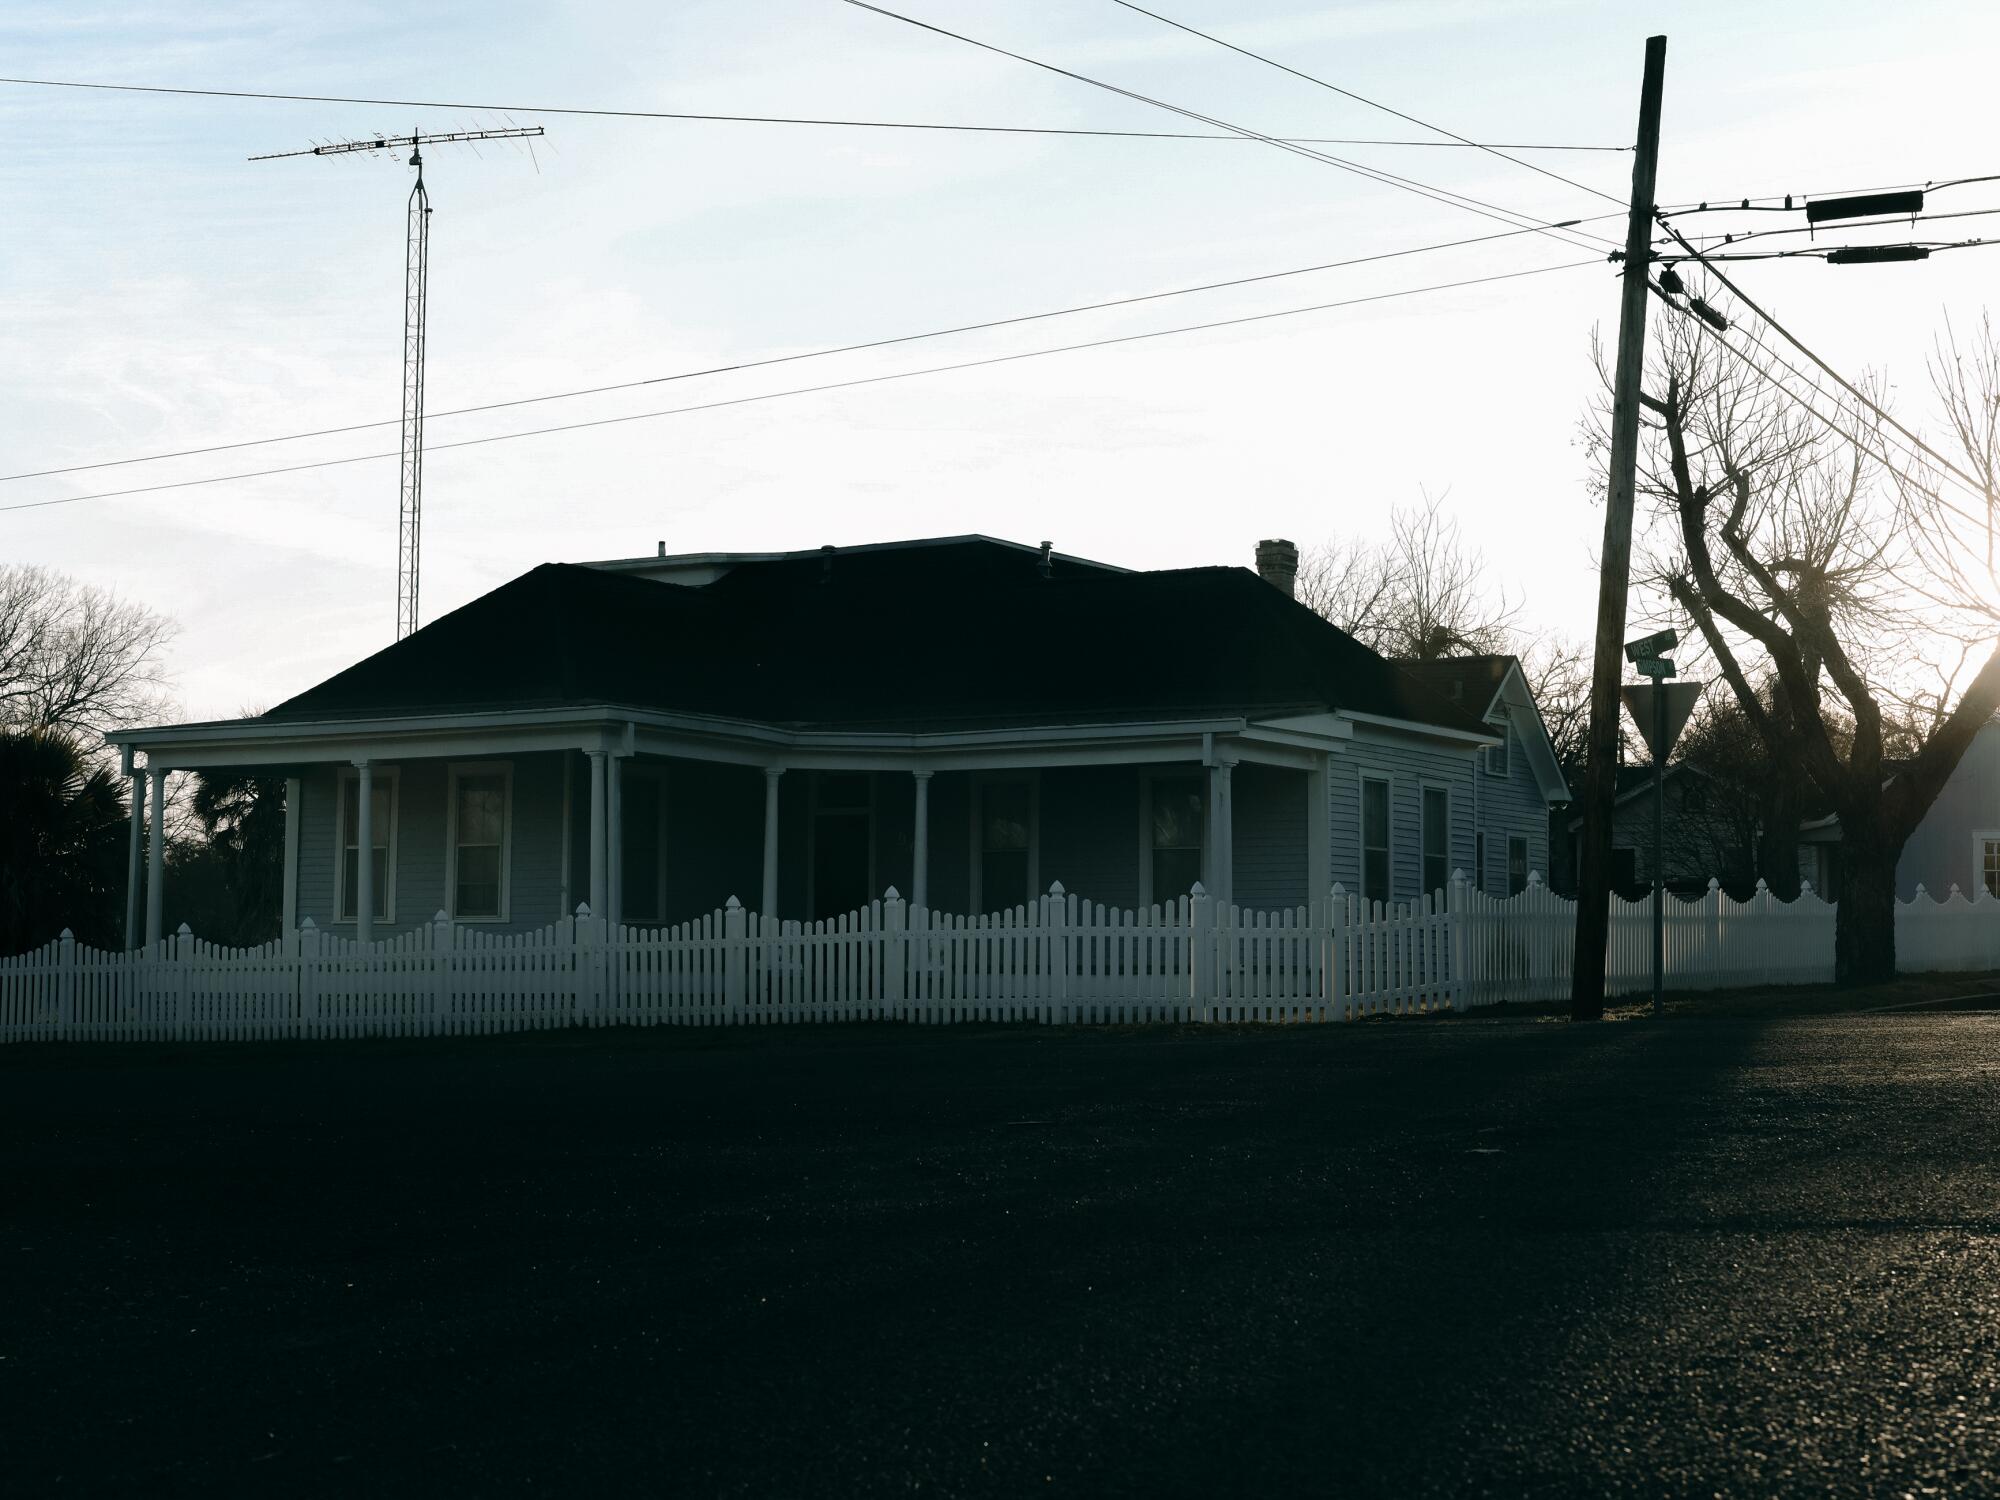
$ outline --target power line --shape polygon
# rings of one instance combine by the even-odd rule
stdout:
[[[1770,370],[1688,308],[1665,296],[1661,299],[1681,317],[1688,318],[1777,392],[1795,403],[1834,434],[1889,469],[1898,467],[1885,447],[1872,447],[1866,438],[1829,417]],[[1931,488],[1910,480],[1916,489],[1969,524],[1984,525],[1982,521]],[[1763,354],[1774,364],[1816,392],[1820,389],[1817,382],[1779,355],[1766,349]],[[1921,445],[1884,432],[1881,439],[1885,445],[1892,442],[1914,457]],[[1982,490],[1967,491],[1983,502],[1986,498]]]
[[[561,391],[426,413],[426,421],[651,386],[881,348],[930,339],[987,330],[1192,294],[1224,289],[1516,237],[1534,231],[1522,228],[1309,266],[1148,293],[930,331],[583,388]],[[386,419],[109,460],[0,475],[1,483],[151,462],[341,434],[397,425],[397,419]],[[1549,228],[1596,221],[1571,220]]]
[[[1563,175],[1510,156],[1496,146],[1479,144],[1466,137],[1271,58],[1150,10],[1129,0],[1113,0],[1116,4],[1189,34],[1365,105],[1449,138],[1459,145],[1476,147],[1504,160],[1624,207],[1624,200]]]
[[[1353,306],[1523,278],[1602,264],[1594,258],[1411,288],[1301,307],[995,356],[672,408],[428,445],[431,452],[602,427],[858,387],[1180,335],[1240,326]],[[0,506],[1,513],[259,478],[399,457],[399,451],[387,451],[209,477]]]
[[[1396,186],[1430,199],[1517,226],[1531,217],[1487,202],[1295,144],[1022,54],[861,0],[843,0],[847,4],[1112,93],[1263,142],[1386,185]],[[1579,248],[1590,248],[1567,236],[1543,229],[1544,235]],[[1593,235],[1602,245],[1614,243]]]
[[[1002,134],[1153,139],[1243,141],[1245,135],[1102,129],[683,112],[312,95],[258,91],[157,86],[29,78],[0,78],[0,84],[52,88],[288,102],[306,102],[410,108],[474,110],[586,117]],[[1444,141],[1359,138],[1292,137],[1300,143],[1403,147],[1442,147],[1560,152],[1624,152],[1630,147],[1586,144]]]
[[[1948,188],[2000,180],[2000,174],[1969,176],[1939,181],[1911,182],[1790,194],[1755,195],[1747,197],[1704,200],[1658,209],[1660,217],[1680,217],[1698,213],[1721,213],[1754,211],[1799,212],[1808,201],[1868,194],[1921,190],[1928,192],[1942,191]]]
[[[1925,442],[1841,375],[1772,316],[1749,298],[1676,230],[1669,225],[1668,232],[1739,301],[1882,421],[1899,432],[1919,449],[1968,486],[1991,507],[1995,499],[1983,485]]]
[[[1901,245],[1835,246],[1742,253],[1710,252],[1704,255],[1656,256],[1657,263],[1671,265],[1694,260],[1709,267],[1716,263],[1808,258],[1832,259],[1844,255],[1857,263],[1863,260],[1903,260],[1926,259],[1932,255],[1959,249],[1990,247],[1999,242],[1983,238],[1959,241],[1922,241]],[[1921,255],[1881,256],[1871,252],[1906,249],[1921,251]]]
[[[1777,237],[1825,233],[1831,228],[1843,233],[1877,227],[1899,228],[1907,225],[2000,214],[2000,207],[1938,214],[1917,214],[1840,223],[1836,225],[1805,225],[1774,229],[1745,231],[1725,236],[1724,243],[1733,247],[1755,240]],[[1669,236],[1659,236],[1651,242],[1657,246],[1669,243]],[[1656,261],[1674,259],[1670,257],[1655,257]]]

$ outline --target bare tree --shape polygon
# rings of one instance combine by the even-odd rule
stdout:
[[[1675,311],[1664,314],[1640,400],[1646,416],[1638,483],[1653,524],[1636,575],[1662,611],[1690,625],[1795,799],[1810,781],[1837,812],[1842,830],[1844,873],[1836,936],[1836,977],[1860,983],[1894,975],[1895,869],[1900,852],[1978,731],[2000,705],[2000,583],[1971,536],[1991,523],[1991,502],[1948,497],[1935,464],[1892,453],[1878,387],[1859,399],[1784,370],[1756,334],[1739,330],[1727,341]],[[1931,373],[1945,409],[1974,415],[1958,436],[1989,449],[1969,456],[1977,474],[1995,471],[1994,424],[1981,422],[2000,395],[2000,356],[1985,330],[1981,345],[1967,361],[1939,354]],[[1956,651],[1960,663],[1983,662],[1947,710],[1955,679],[1934,692],[1929,722],[1915,721],[1913,755],[1892,777],[1884,759],[1918,663],[1946,660]],[[1609,399],[1585,424],[1586,439],[1600,459],[1609,443]],[[1776,389],[1782,374],[1804,402]]]
[[[1337,539],[1308,550],[1301,562],[1296,597],[1346,632],[1385,656],[1422,660],[1473,654],[1508,654],[1521,607],[1488,582],[1484,555],[1465,546],[1458,523],[1443,508],[1444,497],[1425,494],[1421,504],[1392,511],[1390,540],[1380,545]]]
[[[58,729],[81,736],[136,723],[160,711],[164,701],[164,649],[178,629],[171,621],[149,609],[55,571],[32,565],[0,565],[0,727],[22,730]]]

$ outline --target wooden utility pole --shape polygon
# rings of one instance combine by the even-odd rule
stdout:
[[[1603,1016],[1613,811],[1623,652],[1631,553],[1641,383],[1648,302],[1648,283],[1666,38],[1654,35],[1647,40],[1625,251],[1605,521],[1588,732],[1571,1015],[1573,1020],[1597,1020]]]

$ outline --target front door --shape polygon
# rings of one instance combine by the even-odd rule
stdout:
[[[816,776],[812,866],[812,916],[819,920],[860,910],[872,899],[871,779],[864,773],[821,773]]]

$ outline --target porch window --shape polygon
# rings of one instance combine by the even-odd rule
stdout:
[[[1034,799],[1032,783],[1022,780],[980,782],[976,794],[976,850],[978,891],[975,897],[981,910],[989,912],[1025,905],[1031,897],[1031,861],[1034,821]]]
[[[1145,896],[1149,902],[1168,902],[1188,894],[1202,873],[1204,800],[1203,779],[1199,774],[1188,776],[1159,776],[1149,782],[1148,854],[1150,883]]]
[[[502,763],[452,767],[449,776],[448,827],[450,914],[456,921],[505,920],[508,914],[508,850],[511,803],[511,767]]]
[[[2000,833],[1983,833],[1977,838],[1978,854],[1976,877],[1987,894],[2000,897]]]
[[[1390,900],[1390,784],[1389,780],[1369,777],[1361,781],[1361,855],[1362,897],[1368,901],[1386,901]]]
[[[392,769],[377,769],[373,773],[372,921],[393,922],[395,910],[395,851],[398,804],[398,773]],[[360,850],[357,770],[344,770],[338,779],[337,816],[342,832],[336,874],[336,921],[355,922],[355,894],[358,887]]]
[[[1449,881],[1448,863],[1449,797],[1447,788],[1426,786],[1422,792],[1422,891],[1427,894],[1443,891]]]
[[[1526,890],[1528,882],[1528,840],[1524,837],[1509,837],[1507,845],[1508,875],[1508,893],[1510,897]]]

